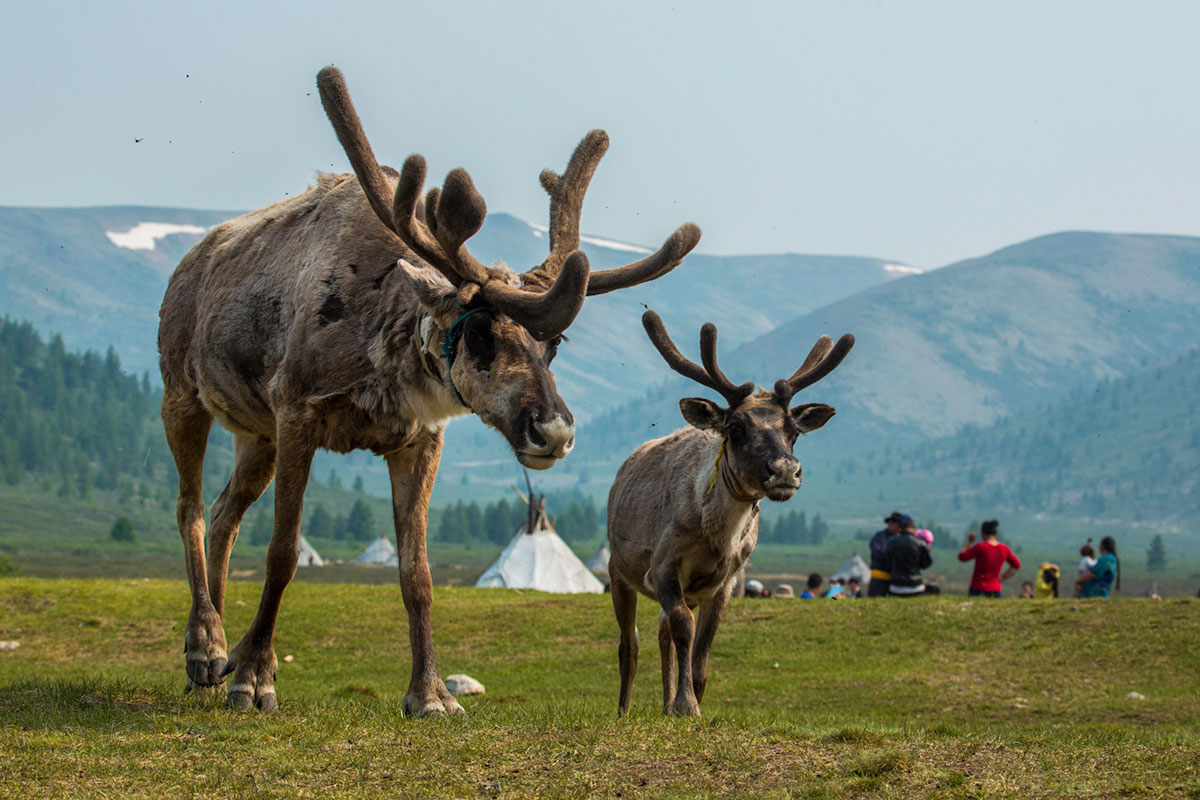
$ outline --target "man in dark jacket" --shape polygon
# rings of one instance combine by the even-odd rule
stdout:
[[[898,597],[910,597],[924,594],[925,586],[921,571],[932,564],[932,558],[928,547],[915,537],[915,526],[909,519],[907,524],[902,523],[901,533],[888,539],[885,555],[886,568],[890,575],[889,582],[889,596]]]
[[[867,597],[882,597],[887,596],[890,576],[885,565],[885,556],[889,539],[898,534],[901,529],[901,522],[906,516],[895,510],[891,515],[884,519],[886,528],[876,532],[869,542],[870,566],[871,573],[867,589]]]

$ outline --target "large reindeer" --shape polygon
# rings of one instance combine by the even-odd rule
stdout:
[[[376,163],[339,71],[327,66],[317,79],[323,105],[354,168],[354,175],[322,175],[307,192],[215,227],[182,261],[169,282],[160,315],[159,343],[164,390],[162,418],[179,473],[178,517],[193,600],[184,637],[189,686],[214,687],[232,672],[226,695],[232,708],[275,708],[273,635],[281,597],[296,568],[303,496],[315,450],[371,449],[389,465],[403,600],[408,615],[412,670],[403,711],[418,716],[463,712],[437,675],[431,637],[430,610],[432,587],[425,546],[428,505],[448,419],[471,412],[505,436],[522,465],[546,470],[573,449],[575,425],[548,369],[564,332],[588,297],[655,279],[674,268],[699,240],[699,228],[685,223],[653,255],[624,267],[592,273],[579,247],[580,215],[586,187],[609,143],[604,131],[592,131],[579,143],[563,176],[544,170],[540,181],[550,197],[549,257],[522,275],[503,265],[484,266],[464,246],[484,222],[487,207],[464,170],[456,169],[423,197],[425,161],[410,155],[399,174]],[[274,527],[259,608],[246,634],[227,656],[222,621],[229,556],[241,518],[274,478],[276,482]],[[207,550],[201,484],[206,443],[213,418],[234,433],[236,460],[231,478],[213,505]]]
[[[639,592],[660,602],[659,636],[665,714],[696,715],[705,690],[709,650],[738,575],[757,544],[759,503],[764,497],[777,502],[789,500],[801,485],[801,467],[792,451],[798,436],[820,428],[836,413],[829,405],[809,403],[790,408],[793,395],[830,373],[851,350],[855,339],[847,333],[836,343],[822,335],[800,368],[789,378],[776,381],[772,391],[756,390],[753,383],[734,385],[716,364],[717,328],[709,322],[700,329],[701,367],[681,355],[653,310],[643,314],[643,324],[653,344],[674,371],[723,395],[727,408],[703,398],[682,398],[679,409],[690,426],[642,445],[622,465],[610,490],[608,506],[609,569],[613,604],[619,628],[620,714],[629,713],[638,653],[636,613]],[[699,607],[698,624],[691,612]]]

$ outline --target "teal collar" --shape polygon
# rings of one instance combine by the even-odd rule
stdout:
[[[464,324],[467,318],[478,312],[491,310],[491,306],[484,304],[468,310],[461,315],[457,319],[444,334],[442,344],[442,357],[447,363],[447,378],[460,404],[465,407],[470,408],[455,385],[451,372],[456,355],[457,346],[462,334]]]

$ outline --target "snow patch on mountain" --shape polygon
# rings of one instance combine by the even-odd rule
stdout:
[[[156,240],[175,234],[189,234],[200,235],[206,233],[208,229],[202,226],[160,222],[142,222],[125,232],[111,231],[106,231],[105,234],[114,245],[131,250],[155,250]]]
[[[923,268],[902,264],[889,263],[883,265],[883,269],[891,274],[904,275],[923,274],[925,270]]]

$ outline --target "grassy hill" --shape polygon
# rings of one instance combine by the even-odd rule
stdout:
[[[485,683],[487,695],[465,699],[466,719],[403,720],[399,709],[409,670],[402,604],[396,587],[293,585],[282,609],[278,638],[280,711],[272,716],[229,714],[217,700],[183,696],[181,637],[189,596],[181,581],[53,581],[0,579],[0,639],[21,642],[0,657],[0,795],[33,798],[63,796],[161,797],[166,792],[211,796],[664,797],[742,796],[847,798],[1074,797],[1194,797],[1199,795],[1200,601],[888,601],[735,601],[715,642],[702,720],[662,719],[654,636],[646,635],[630,718],[616,719],[616,630],[607,596],[566,597],[490,590],[437,590],[432,616],[442,673],[466,672]],[[254,612],[258,591],[243,583],[230,589],[228,634],[236,640]],[[643,601],[638,624],[653,632],[658,612]]]
[[[180,548],[175,516],[177,477],[159,417],[161,391],[144,378],[127,375],[115,353],[68,353],[60,337],[44,342],[30,324],[0,319],[0,507],[0,553],[21,559],[28,568],[103,574],[104,567],[137,570],[134,574],[164,574],[154,557],[170,554],[175,561]],[[347,488],[323,475],[314,474],[305,497],[310,511],[321,505],[336,519],[347,518],[355,504],[366,504],[376,524],[355,540],[342,525],[334,536],[312,542],[330,558],[352,557],[362,550],[364,541],[392,528],[390,501]],[[205,463],[205,500],[210,505],[227,481],[233,462],[231,437],[222,430],[213,429]],[[243,522],[239,555],[264,552],[272,520],[273,495],[270,489]],[[108,533],[119,516],[131,519],[136,542],[115,542]]]
[[[986,425],[1007,416],[1019,416],[1078,390],[1183,356],[1200,344],[1200,238],[1089,233],[1063,233],[1031,240],[982,257],[870,289],[795,319],[738,348],[721,348],[720,365],[736,381],[752,379],[764,385],[792,373],[818,335],[853,332],[857,344],[843,366],[806,393],[806,399],[830,403],[838,408],[838,416],[805,444],[812,453],[837,456],[906,445],[956,432],[967,424]],[[599,458],[623,457],[647,437],[650,423],[670,429],[679,424],[678,397],[705,393],[699,386],[674,378],[671,383],[603,416],[580,434],[580,450]],[[668,328],[695,358],[697,328]],[[669,376],[666,366],[659,365],[658,375]]]
[[[959,434],[910,449],[894,459],[875,458],[873,467],[852,461],[848,470],[923,482],[936,506],[986,505],[1012,511],[1037,511],[1159,525],[1194,534],[1194,523],[1200,512],[1200,350],[1195,350],[1180,359],[1074,393],[1061,402],[1005,419],[989,427],[970,426]]]

